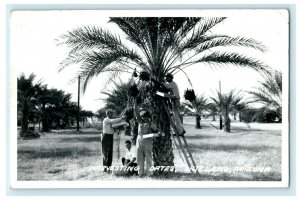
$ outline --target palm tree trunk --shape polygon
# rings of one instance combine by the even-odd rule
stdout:
[[[196,119],[196,123],[195,128],[197,129],[201,129],[202,128],[201,125],[200,120],[201,122],[201,115],[200,114],[196,114],[195,119]]]
[[[35,130],[35,126],[36,126],[35,120],[33,120],[33,130]]]
[[[230,121],[228,110],[225,110],[224,125],[224,132],[230,132],[230,123],[231,119]]]
[[[222,115],[220,115],[219,124],[219,126],[220,130],[224,128],[223,127]]]
[[[243,112],[239,111],[239,122],[242,122],[242,113]]]
[[[170,129],[170,122],[167,114],[160,99],[157,99],[154,105],[155,110],[154,111],[157,117],[156,122],[158,126],[159,131],[165,133],[165,137],[154,138],[153,141],[153,156],[154,166],[174,166],[174,156],[172,147],[172,143]]]
[[[21,131],[20,136],[22,137],[26,136],[26,135],[28,132],[28,122],[29,112],[28,107],[28,103],[25,99],[23,106],[22,115],[21,127]]]
[[[49,132],[50,128],[49,130],[48,114],[46,112],[45,108],[45,104],[43,104],[42,111],[42,132]]]
[[[49,129],[49,124],[47,114],[44,114],[42,122],[42,132],[49,132],[50,128]]]

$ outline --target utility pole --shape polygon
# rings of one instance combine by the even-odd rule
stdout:
[[[79,125],[80,111],[80,74],[78,77],[78,106],[77,121],[77,131],[79,131]]]
[[[221,131],[222,128],[222,101],[221,86],[221,82],[219,79],[219,85],[220,99],[220,124],[219,125]]]

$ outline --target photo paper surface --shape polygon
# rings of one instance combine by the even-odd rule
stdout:
[[[277,9],[228,9],[214,10],[62,10],[40,11],[12,11],[10,18],[10,56],[11,104],[10,123],[14,129],[10,135],[11,161],[11,187],[16,188],[272,188],[289,187],[289,124],[288,120],[289,110],[289,14],[287,10]]]

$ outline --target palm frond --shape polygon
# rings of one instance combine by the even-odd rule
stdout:
[[[114,88],[110,90],[102,91],[101,93],[107,96],[103,99],[105,104],[105,106],[106,108],[110,108],[116,110],[119,115],[127,106],[127,103],[129,100],[127,93],[129,87],[129,83],[125,83],[122,81],[118,82],[114,82]]]
[[[72,50],[69,52],[74,53],[81,50],[97,48],[98,49],[109,49],[120,48],[124,47],[119,37],[114,36],[113,34],[98,27],[92,26],[85,26],[73,30],[68,32],[68,33],[61,35],[57,40],[56,38],[57,45],[67,45]]]
[[[213,103],[209,106],[211,107],[215,106],[216,107],[223,113],[225,113],[225,109],[227,112],[231,112],[234,111],[238,107],[242,107],[242,101],[243,99],[240,94],[241,91],[236,92],[234,88],[227,93],[220,93],[220,91],[216,90],[216,94],[215,97],[210,97]]]
[[[180,44],[179,51],[183,52],[184,50],[193,48],[197,46],[199,44],[205,41],[207,38],[205,35],[205,33],[218,24],[226,19],[225,17],[214,17],[212,18],[205,18],[197,24],[199,26],[197,27],[195,26],[196,29],[193,30],[189,37],[187,37],[181,38]]]
[[[116,78],[119,78],[122,73],[120,70],[115,70],[117,71],[113,71],[109,72],[108,79],[104,85],[104,90],[112,83],[114,82]]]
[[[254,102],[266,104],[265,105],[271,104],[271,103],[273,100],[266,94],[259,91],[249,91],[248,93],[252,95],[253,95],[252,100],[249,101],[249,103],[254,103]]]
[[[252,103],[261,103],[266,107],[275,107],[278,111],[278,113],[281,117],[282,99],[282,76],[281,72],[274,70],[269,74],[265,75],[265,80],[262,82],[260,82],[260,87],[253,88],[256,90],[250,91],[247,92],[252,95],[252,97],[249,102]]]
[[[75,60],[69,59],[67,63],[63,63],[63,68],[72,63],[76,64],[79,60],[81,65],[79,74],[82,78],[83,82],[83,91],[85,91],[87,85],[90,80],[94,77],[101,73],[111,71],[118,71],[123,72],[133,68],[129,66],[121,63],[125,60],[129,59],[136,62],[142,62],[137,54],[131,51],[125,51],[121,49],[117,49],[113,50],[110,50],[98,52],[94,51],[90,52],[84,51],[81,55],[75,56]],[[117,68],[114,66],[118,66]]]
[[[225,17],[210,17],[208,18],[207,18],[201,23],[199,28],[201,31],[200,35],[204,35],[206,32],[210,30],[218,24],[222,22],[227,18]]]
[[[172,24],[177,24],[173,26],[168,26],[163,29],[164,30],[163,34],[162,45],[160,45],[164,47],[161,53],[161,57],[160,64],[164,66],[168,66],[166,65],[172,60],[172,56],[170,55],[177,55],[181,56],[180,48],[180,44],[184,41],[186,36],[194,29],[197,24],[201,22],[205,18],[196,18],[193,17],[189,18],[172,18]],[[171,27],[171,31],[167,29]]]
[[[60,70],[73,64],[80,64],[80,70],[78,74],[82,76],[82,83],[84,90],[91,79],[101,73],[107,72],[111,78],[107,83],[111,83],[113,78],[117,77],[123,72],[129,72],[136,68],[142,71],[147,71],[157,80],[161,81],[168,72],[176,73],[181,71],[187,76],[183,69],[194,64],[201,63],[207,63],[213,66],[232,65],[251,68],[259,72],[268,73],[269,68],[259,61],[250,57],[244,56],[238,53],[224,52],[218,52],[215,47],[227,47],[229,46],[250,48],[264,52],[265,48],[260,42],[242,37],[232,37],[225,35],[217,35],[213,34],[213,28],[224,21],[226,17],[201,17],[197,18],[191,17],[113,17],[108,21],[116,24],[125,35],[127,41],[123,43],[119,37],[113,33],[98,27],[92,26],[86,26],[75,29],[59,37],[57,41],[57,45],[65,45],[70,49],[68,57],[62,61]]]
[[[212,53],[204,56],[195,62],[196,63],[203,62],[211,64],[216,64],[220,65],[229,64],[234,65],[240,67],[248,67],[255,70],[256,71],[265,73],[269,73],[269,67],[265,65],[261,62],[252,58],[241,55],[237,53],[219,52],[214,52]]]
[[[119,18],[117,17],[112,17],[109,22],[112,22],[118,25],[119,28],[126,34],[127,38],[132,44],[137,45],[147,59],[148,63],[153,66],[152,59],[151,48],[147,45],[148,43],[149,46],[149,42],[147,43],[145,38],[148,33],[147,29],[146,31],[147,25],[146,18],[128,17]]]
[[[175,70],[171,70],[170,73],[175,74],[179,72],[179,71],[182,72],[186,77],[191,87],[193,88],[192,82],[191,81],[189,77],[185,71],[179,68],[176,70],[178,70],[176,73]]]
[[[258,42],[253,39],[246,38],[242,37],[238,37],[220,36],[207,36],[209,37],[204,36],[201,43],[195,44],[196,50],[199,53],[203,52],[203,51],[211,49],[215,47],[225,47],[229,46],[242,47],[253,48],[260,51],[264,52],[266,49],[266,47],[259,42]]]
[[[203,95],[205,94],[200,94],[202,95],[196,95],[196,99],[192,102],[188,101],[184,101],[183,104],[184,106],[192,112],[200,114],[203,110],[207,109],[208,103],[208,99]]]

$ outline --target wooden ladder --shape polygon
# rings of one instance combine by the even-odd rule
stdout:
[[[166,104],[165,100],[161,101],[163,102],[164,109],[165,109],[169,119],[170,123],[175,134],[171,133],[172,137],[177,148],[181,150],[184,156],[186,162],[192,174],[193,173],[199,174],[195,161],[190,150],[187,142],[184,135],[178,133],[178,131],[172,118],[169,110]],[[177,145],[176,139],[178,140],[178,144]],[[193,170],[192,168],[193,166]]]

